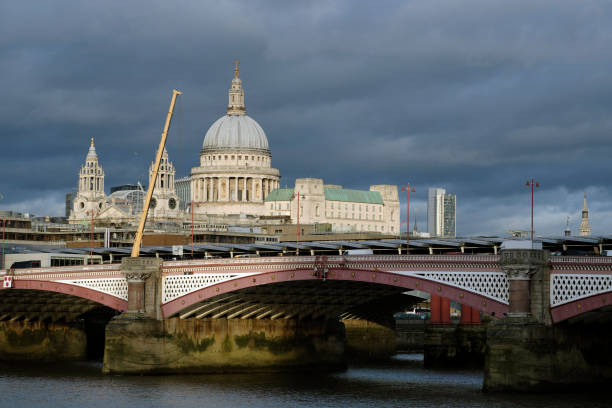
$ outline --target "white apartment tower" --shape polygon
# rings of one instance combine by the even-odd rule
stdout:
[[[428,231],[431,236],[446,237],[456,237],[456,195],[446,193],[445,189],[437,188],[428,188],[428,205],[427,209]]]

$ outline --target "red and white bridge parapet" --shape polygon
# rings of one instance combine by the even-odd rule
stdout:
[[[553,322],[557,322],[612,304],[612,258],[604,257],[553,257],[551,261],[550,292],[550,303]]]
[[[309,271],[301,280],[327,279],[360,281],[376,284],[382,284],[420,290],[468,304],[478,309],[501,317],[507,311],[508,299],[508,280],[499,265],[499,257],[495,255],[365,255],[361,256],[315,256],[223,259],[164,262],[162,277],[162,308],[165,316],[175,313],[183,306],[188,307],[193,301],[195,292],[199,292],[199,300],[230,291],[232,285],[227,283],[233,281],[233,286],[242,289],[246,287],[280,282],[281,276],[275,273],[294,271]],[[255,277],[270,274],[271,280],[259,279]],[[342,271],[356,272],[347,274]],[[216,290],[202,291],[209,288]]]
[[[88,299],[119,311],[127,310],[127,282],[120,270],[120,264],[105,265],[92,265],[21,269],[8,271],[6,270],[0,271],[0,277],[12,275],[12,288],[56,292]]]

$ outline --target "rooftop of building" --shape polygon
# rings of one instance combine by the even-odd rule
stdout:
[[[330,187],[324,187],[324,193],[325,199],[328,201],[350,202],[372,204],[384,204],[381,194],[377,191],[359,190]],[[267,202],[274,201],[289,201],[292,199],[294,192],[294,188],[282,188],[274,190],[263,200]]]

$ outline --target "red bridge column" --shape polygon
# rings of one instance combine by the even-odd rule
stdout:
[[[441,300],[441,323],[444,324],[450,324],[450,301],[447,297],[442,297]]]
[[[436,295],[431,295],[430,302],[430,324],[450,324],[450,299]]]
[[[430,302],[430,323],[433,324],[439,324],[442,322],[441,319],[441,297],[436,295],[431,295]]]
[[[476,325],[480,325],[481,323],[480,315],[480,311],[474,308],[470,308],[471,310],[471,324]]]
[[[461,315],[460,324],[467,325],[477,325],[481,324],[480,315],[480,311],[476,309],[466,305],[461,304]]]

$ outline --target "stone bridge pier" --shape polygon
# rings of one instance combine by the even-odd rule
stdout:
[[[124,258],[121,269],[128,283],[128,309],[107,324],[103,366],[103,373],[141,374],[229,372],[310,369],[343,369],[346,365],[344,354],[344,327],[340,322],[326,320],[213,318],[177,317],[164,318],[161,311],[163,278],[160,260],[153,258]]]
[[[611,325],[604,319],[573,318],[554,324],[550,310],[551,278],[549,252],[542,250],[513,249],[501,251],[501,266],[509,280],[509,311],[503,319],[491,323],[487,331],[483,390],[488,391],[535,391],[599,385],[612,380],[612,343],[609,337]]]

